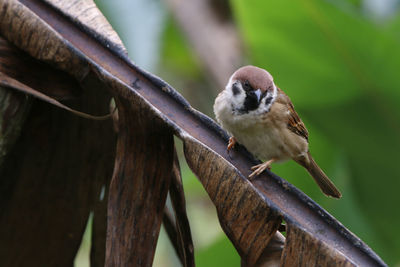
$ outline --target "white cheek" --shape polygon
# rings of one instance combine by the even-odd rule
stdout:
[[[241,84],[239,82],[239,90],[240,90],[239,94],[234,95],[232,91],[232,84],[235,83],[231,80],[230,80],[225,89],[227,97],[230,101],[232,106],[232,109],[237,110],[243,108],[244,100],[245,102],[246,95],[243,89]]]
[[[246,95],[242,90],[240,93],[232,96],[232,103],[233,109],[238,110],[242,108],[243,108],[244,103],[246,96]]]

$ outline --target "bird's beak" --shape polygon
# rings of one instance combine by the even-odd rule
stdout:
[[[259,103],[261,98],[262,93],[261,90],[262,89],[258,89],[254,91],[255,94],[257,98],[257,102]]]

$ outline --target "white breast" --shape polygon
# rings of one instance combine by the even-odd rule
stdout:
[[[268,118],[268,113],[262,116],[255,111],[244,114],[235,114],[230,105],[224,90],[217,98],[214,105],[214,110],[217,119],[221,126],[237,139],[238,142],[243,145],[254,155],[258,158],[264,160],[268,160],[272,158],[279,159],[281,162],[290,158],[285,142],[285,138],[282,134],[281,128]]]

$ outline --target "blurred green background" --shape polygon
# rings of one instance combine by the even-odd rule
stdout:
[[[322,194],[307,173],[293,162],[274,165],[272,170],[299,188],[327,210],[364,241],[391,266],[400,266],[400,202],[400,170],[398,165],[400,149],[400,19],[398,0],[268,0],[230,0],[232,19],[238,30],[243,47],[244,61],[267,69],[274,77],[276,84],[289,95],[310,133],[310,149],[316,160],[344,194],[341,200],[329,199]],[[213,118],[212,109],[213,101],[220,88],[210,81],[202,61],[163,1],[149,0],[100,0],[96,2],[120,36],[127,48],[130,56],[138,65],[162,77],[188,99],[194,107]],[[181,162],[188,212],[194,238],[197,266],[240,266],[240,260],[234,249],[222,232],[213,207],[202,187],[181,158]],[[164,232],[162,232],[156,255],[154,266],[175,266],[179,264]],[[76,261],[76,266],[88,266],[89,234],[88,230]],[[177,140],[178,150],[181,145]]]

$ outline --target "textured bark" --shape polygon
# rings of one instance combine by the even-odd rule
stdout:
[[[0,34],[33,57],[64,71],[86,85],[90,81],[106,87],[116,97],[119,117],[117,155],[112,183],[109,191],[106,265],[149,265],[152,261],[171,173],[173,151],[172,132],[184,141],[186,160],[202,183],[216,207],[222,227],[240,254],[245,265],[258,264],[268,249],[269,241],[274,239],[282,218],[288,223],[288,234],[281,263],[288,265],[294,263],[327,265],[334,263],[345,265],[351,263],[361,266],[385,266],[384,262],[360,240],[310,199],[287,182],[270,172],[264,173],[252,182],[245,178],[256,161],[240,147],[228,155],[226,151],[227,134],[211,120],[195,110],[170,86],[158,78],[142,70],[130,61],[119,44],[95,33],[99,28],[87,21],[75,22],[82,14],[60,15],[60,11],[69,6],[66,2],[52,1],[57,8],[47,2],[35,0],[0,1]],[[32,257],[38,262],[62,266],[70,264],[79,242],[88,213],[99,196],[105,178],[101,174],[109,174],[110,152],[115,144],[101,134],[111,133],[112,125],[72,118],[60,111],[40,103],[26,123],[32,131],[24,131],[13,155],[9,155],[6,160],[20,159],[19,165],[7,164],[6,173],[18,172],[18,184],[12,179],[5,179],[9,184],[1,186],[6,200],[0,204],[5,206],[0,228],[6,237],[4,244],[10,244],[0,259],[7,263],[18,255],[20,261]],[[92,114],[104,114],[101,103],[108,98],[97,91],[93,96],[79,99],[78,107],[93,107]],[[16,233],[10,230],[14,223],[27,221],[36,228]],[[16,246],[22,235],[25,239],[23,252]],[[47,251],[36,244],[36,240],[45,240],[41,246],[52,245]],[[22,184],[28,185],[16,193],[15,189]],[[33,173],[40,173],[39,178],[32,180]],[[101,177],[101,183],[88,177]],[[45,253],[57,256],[42,258]],[[69,218],[74,218],[73,223],[66,224]],[[71,5],[79,5],[81,1],[74,1]],[[40,166],[40,172],[30,166]],[[51,238],[56,238],[64,242],[56,242]],[[100,222],[104,214],[100,212]]]

